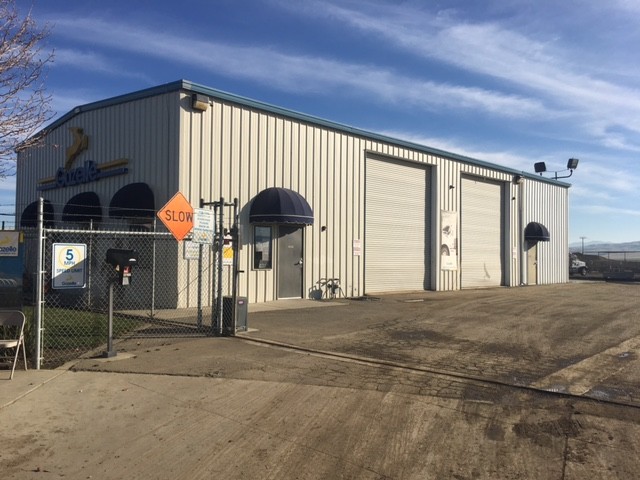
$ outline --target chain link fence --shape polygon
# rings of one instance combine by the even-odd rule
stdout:
[[[235,318],[237,300],[234,283],[236,276],[237,243],[229,233],[235,234],[234,215],[225,219],[220,218],[213,236],[213,243],[194,243],[190,237],[178,243],[164,226],[156,222],[149,228],[110,229],[48,228],[23,230],[25,275],[23,279],[24,311],[28,318],[27,336],[31,358],[38,358],[42,367],[53,368],[81,356],[109,356],[111,344],[118,351],[152,347],[189,338],[213,335],[233,335],[238,330],[246,329],[246,318],[237,325]],[[122,270],[105,261],[109,249],[130,250],[137,258],[127,285],[122,284]],[[82,260],[60,275],[55,273],[65,262],[65,256]],[[39,323],[41,335],[38,339],[36,331]]]
[[[588,276],[593,277],[601,277],[606,279],[621,280],[636,280],[640,279],[640,251],[592,251],[594,252],[575,253],[578,259],[585,262],[588,270]]]

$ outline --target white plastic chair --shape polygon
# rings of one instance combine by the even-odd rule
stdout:
[[[24,365],[26,371],[27,367],[26,353],[24,341],[24,335],[25,315],[20,311],[0,311],[0,331],[2,335],[0,339],[0,360],[4,361],[11,360],[12,364],[10,379],[12,379],[14,374],[20,348],[22,346]],[[15,349],[15,354],[9,351]]]

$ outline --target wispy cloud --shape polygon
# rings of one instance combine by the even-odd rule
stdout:
[[[577,193],[583,194],[587,197],[591,197],[595,193],[605,191],[610,192],[612,200],[620,199],[622,197],[639,197],[638,186],[640,180],[640,176],[633,171],[613,165],[608,165],[603,163],[591,162],[582,162],[579,168],[576,172],[579,172],[581,189]]]
[[[9,193],[13,195],[15,194],[15,176],[10,176],[0,179],[0,192],[3,194]],[[10,200],[15,201],[15,197]],[[1,203],[7,203],[2,201]]]
[[[572,63],[573,52],[570,46],[557,43],[551,38],[544,40],[532,38],[496,23],[475,23],[471,20],[457,19],[455,15],[440,15],[407,6],[401,9],[389,4],[367,3],[367,10],[325,2],[306,2],[303,13],[328,17],[371,34],[382,37],[407,53],[432,61],[437,61],[474,74],[497,79],[502,82],[504,90],[519,91],[518,96],[525,96],[527,91],[538,99],[530,102],[547,105],[548,110],[564,111],[568,120],[586,129],[608,147],[638,149],[638,142],[621,132],[611,133],[612,128],[623,127],[634,135],[640,134],[640,90],[621,85],[585,72],[584,64],[578,67]],[[618,1],[620,5],[629,7],[631,2]]]
[[[597,199],[602,201],[604,205],[613,205],[632,202],[640,200],[640,194],[637,187],[640,183],[640,175],[630,170],[624,166],[594,161],[590,161],[589,156],[585,153],[586,161],[582,161],[570,180],[565,180],[573,183],[570,195],[574,198],[593,200]],[[552,152],[540,157],[529,155],[520,151],[503,150],[499,151],[491,150],[471,144],[465,139],[441,138],[424,136],[410,132],[394,130],[385,130],[383,134],[392,137],[462,155],[470,158],[497,164],[526,172],[531,172],[535,161],[544,161],[550,171],[559,170],[561,175],[569,174],[564,169],[565,164],[557,159],[570,157],[564,152]],[[628,209],[621,208],[625,213]]]
[[[611,0],[608,5],[610,7],[619,9],[626,13],[630,13],[638,15],[640,18],[640,4],[635,0]]]
[[[78,106],[93,102],[102,99],[96,93],[92,93],[83,89],[74,90],[58,89],[56,91],[51,105],[54,112],[58,115],[62,115],[68,112]]]
[[[105,56],[92,51],[62,48],[58,48],[55,52],[54,61],[52,65],[55,69],[62,67],[66,68],[70,67],[85,71],[97,72],[115,76],[142,79],[149,83],[150,79],[146,75],[140,72],[129,70],[122,65]]]
[[[71,67],[98,72],[107,73],[120,73],[123,68],[119,68],[104,56],[90,51],[82,51],[62,48],[58,48],[55,53],[55,59],[53,66],[57,68],[62,67]]]
[[[640,217],[640,210],[634,209],[611,207],[612,206],[596,205],[591,204],[589,205],[586,204],[582,205],[578,205],[574,207],[577,210],[588,213],[601,215],[603,214],[623,216]]]
[[[231,45],[177,36],[136,26],[96,19],[69,19],[62,17],[51,20],[59,29],[58,35],[76,39],[87,38],[103,47],[176,61],[206,69],[214,73],[239,78],[249,79],[288,91],[322,94],[346,89],[350,95],[365,95],[392,103],[409,102],[412,106],[425,109],[448,108],[452,109],[482,111],[495,116],[510,118],[526,118],[554,115],[542,103],[523,96],[511,93],[505,94],[487,89],[433,82],[401,74],[390,68],[381,68],[370,65],[349,63],[319,56],[297,55],[279,51],[272,47]],[[86,68],[114,68],[98,56],[88,56]],[[63,61],[74,61],[76,67],[83,68],[83,56],[76,53]],[[205,61],[201,52],[207,52]]]
[[[468,141],[424,136],[409,132],[393,130],[387,130],[379,133],[390,137],[404,140],[421,145],[430,147],[441,150],[445,152],[453,152],[458,155],[466,156],[472,159],[488,162],[522,171],[530,171],[532,167],[531,159],[515,152],[505,151],[493,151],[484,149],[470,145]]]

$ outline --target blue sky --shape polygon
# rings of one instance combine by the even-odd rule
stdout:
[[[48,46],[55,49],[55,60],[49,69],[47,83],[57,117],[76,106],[179,79],[183,79],[311,115],[533,173],[534,162],[545,161],[549,170],[563,170],[569,158],[580,158],[580,164],[570,180],[570,241],[640,241],[640,48],[640,2],[633,0],[586,1],[522,0],[448,1],[244,0],[108,0],[34,0],[33,15],[37,22],[51,26]],[[11,212],[13,179],[0,184],[2,211]],[[32,2],[18,0],[19,8],[27,8]]]

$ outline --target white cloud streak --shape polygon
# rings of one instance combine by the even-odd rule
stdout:
[[[139,72],[128,70],[121,65],[104,56],[93,51],[83,51],[75,49],[57,48],[55,52],[53,67],[58,68],[62,67],[64,68],[71,67],[81,70],[107,74],[114,76],[141,79],[149,83],[150,79],[145,75]]]
[[[573,208],[580,211],[596,215],[604,215],[602,214],[621,216],[640,217],[640,210],[637,210],[625,208],[618,208],[609,206],[597,205],[578,205]],[[625,227],[622,224],[621,227]]]
[[[605,205],[611,205],[621,202],[629,202],[640,196],[637,187],[640,183],[640,176],[636,173],[618,166],[591,161],[586,157],[587,161],[582,161],[572,177],[564,180],[572,183],[571,194],[573,198],[585,199],[591,201],[598,199]],[[380,133],[391,137],[401,139],[421,145],[425,145],[448,152],[453,152],[457,154],[527,172],[531,172],[534,162],[545,161],[549,171],[560,170],[565,167],[562,162],[558,163],[558,158],[569,158],[568,155],[557,153],[547,155],[543,157],[536,157],[513,151],[494,151],[471,145],[467,140],[460,140],[421,136],[413,133],[394,130],[388,130]],[[559,175],[565,175],[569,172],[561,171]],[[628,212],[628,209],[621,208],[618,210]]]
[[[475,23],[464,21],[454,21],[450,15],[437,16],[409,7],[400,9],[390,5],[367,3],[366,14],[362,8],[350,8],[324,1],[307,3],[304,13],[318,15],[324,15],[370,34],[380,36],[410,54],[452,65],[465,71],[500,80],[523,92],[529,92],[538,97],[537,103],[548,102],[548,108],[563,112],[590,134],[600,139],[604,146],[637,150],[640,146],[634,136],[640,133],[640,90],[620,85],[585,73],[585,66],[573,65],[571,47],[547,41],[532,39],[518,32],[507,29],[496,23]],[[612,134],[611,130],[620,127],[632,133],[628,136],[619,132]],[[632,3],[619,1],[627,5]]]
[[[530,158],[514,152],[506,151],[491,151],[476,147],[470,146],[468,141],[457,141],[457,140],[423,136],[412,133],[393,130],[388,130],[379,133],[393,138],[402,139],[420,145],[427,146],[447,152],[455,152],[456,155],[461,155],[474,159],[492,163],[517,170],[526,171],[530,171],[532,167],[532,162]]]
[[[259,46],[255,47],[238,46],[168,35],[164,32],[147,30],[137,25],[126,26],[119,21],[117,25],[103,20],[54,18],[51,22],[56,24],[60,35],[75,39],[90,39],[101,46],[178,62],[204,68],[214,73],[239,78],[249,79],[287,91],[317,93],[347,89],[349,94],[372,95],[392,103],[408,102],[415,107],[431,110],[442,108],[461,110],[479,110],[495,116],[510,118],[525,118],[553,115],[540,102],[514,94],[503,94],[492,90],[427,81],[402,75],[389,69],[384,69],[369,65],[348,63],[322,57],[304,56],[282,53],[271,48]],[[82,68],[113,68],[100,57],[64,51],[63,62]]]

